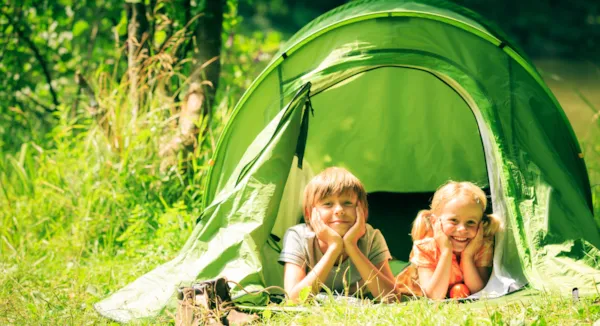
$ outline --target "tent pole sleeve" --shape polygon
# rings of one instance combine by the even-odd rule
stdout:
[[[304,109],[299,136],[295,153],[298,159],[298,168],[302,170],[303,164],[303,160],[305,152],[307,140],[309,124],[309,118],[311,111],[314,115],[314,112],[310,98],[310,94],[307,98]]]

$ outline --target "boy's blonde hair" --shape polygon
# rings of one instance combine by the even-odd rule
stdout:
[[[310,216],[312,209],[319,200],[329,196],[350,193],[356,194],[359,203],[363,206],[364,211],[365,221],[368,217],[368,213],[367,194],[360,180],[347,170],[340,167],[331,167],[324,170],[311,179],[305,188],[303,204],[305,220]]]
[[[448,201],[461,195],[467,196],[471,198],[477,203],[481,205],[482,211],[482,217],[484,237],[490,237],[500,230],[501,223],[498,217],[492,214],[484,215],[487,207],[487,199],[485,193],[481,188],[470,182],[463,182],[449,181],[438,188],[435,193],[429,210],[421,210],[418,214],[413,224],[411,234],[413,241],[429,237],[433,237],[433,231],[431,217],[434,212],[442,208]]]

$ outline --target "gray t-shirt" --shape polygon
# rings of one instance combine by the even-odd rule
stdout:
[[[303,223],[289,228],[285,234],[283,242],[283,248],[278,261],[282,264],[288,263],[292,263],[304,268],[307,273],[314,268],[316,264],[324,255],[321,251],[319,246],[317,237],[310,227]],[[375,229],[370,225],[366,224],[366,234],[358,240],[358,246],[360,250],[370,261],[374,266],[384,261],[392,258],[384,238],[379,230]],[[357,283],[363,280],[352,261],[348,258],[340,264],[333,267],[324,283],[328,288],[334,291],[340,292],[344,292],[344,274],[348,286],[353,293],[356,288]]]

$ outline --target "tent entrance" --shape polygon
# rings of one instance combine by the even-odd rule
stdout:
[[[412,223],[419,210],[428,208],[434,192],[440,185],[449,180],[465,180],[474,182],[486,189],[490,188],[481,135],[473,112],[465,100],[449,85],[431,73],[424,70],[401,66],[383,66],[352,75],[320,91],[311,97],[314,113],[309,126],[305,153],[306,167],[300,170],[293,164],[273,232],[278,238],[283,238],[286,228],[301,221],[301,194],[306,183],[315,174],[329,166],[344,166],[362,180],[369,194],[370,224],[382,231],[393,256],[400,261],[407,261],[413,244],[410,235]],[[298,208],[290,210],[290,204],[295,202]]]
[[[467,102],[450,86],[430,72],[404,66],[384,66],[354,75],[341,81],[312,97],[315,114],[310,124],[306,153],[306,158],[315,173],[328,166],[345,166],[361,179],[369,193],[370,217],[369,223],[383,231],[393,256],[407,262],[412,244],[409,234],[413,220],[419,210],[428,208],[434,192],[440,185],[449,180],[464,180],[471,181],[485,188],[489,187],[485,155],[476,119]]]

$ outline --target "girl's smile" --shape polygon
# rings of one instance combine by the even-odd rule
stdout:
[[[473,199],[467,196],[459,196],[452,199],[445,204],[437,215],[442,220],[442,229],[451,241],[454,252],[458,253],[462,252],[476,235],[483,215],[483,207]]]

